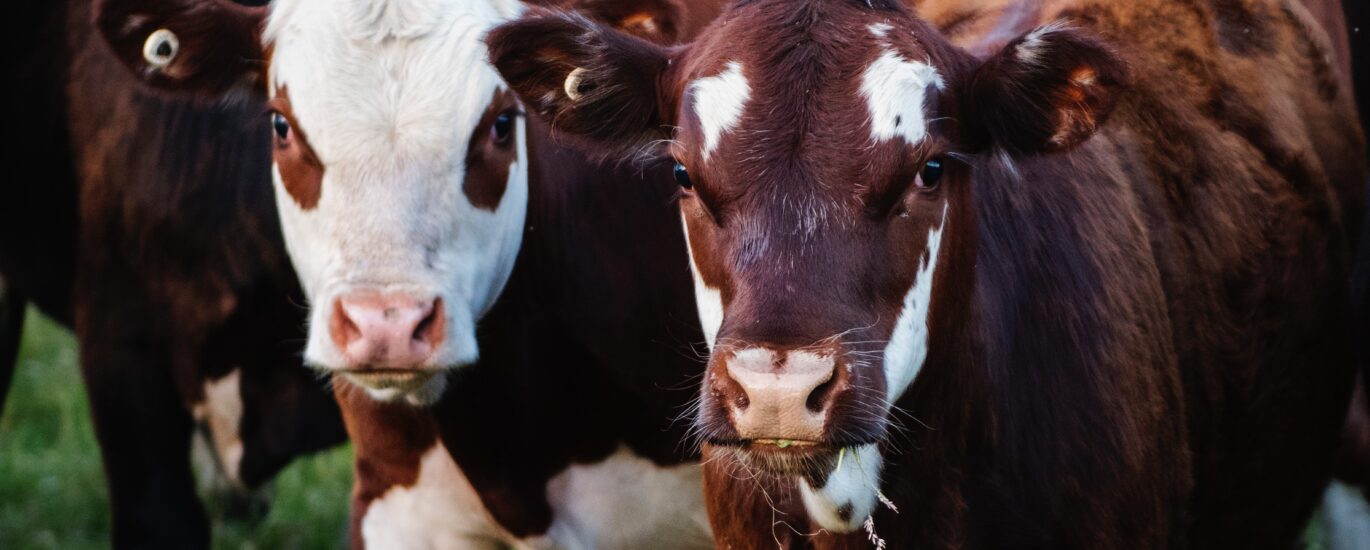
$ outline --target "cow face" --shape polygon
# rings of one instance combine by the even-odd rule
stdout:
[[[527,202],[528,157],[520,108],[487,61],[481,38],[491,25],[510,16],[518,6],[474,1],[456,7],[416,2],[297,2],[280,4],[267,21],[265,39],[272,52],[268,75],[278,208],[289,252],[313,306],[305,358],[310,364],[340,373],[383,400],[402,395],[426,402],[441,393],[444,370],[476,361],[475,322],[496,300],[510,272],[520,244]]]
[[[1093,40],[1063,28],[1047,27],[1025,34],[983,63],[952,47],[933,29],[893,2],[757,0],[736,5],[687,48],[661,49],[609,31],[571,14],[540,14],[494,30],[489,39],[494,62],[513,88],[559,130],[602,150],[633,154],[644,150],[674,156],[701,320],[712,349],[696,423],[706,442],[765,472],[799,477],[810,514],[828,529],[850,531],[874,507],[889,412],[952,333],[968,297],[973,266],[975,155],[1040,155],[1072,146],[1088,137],[1108,111],[1122,75],[1119,62]]]
[[[528,195],[528,158],[523,117],[518,103],[489,63],[483,37],[489,28],[524,11],[514,0],[475,0],[466,2],[281,0],[269,10],[207,0],[155,0],[147,2],[104,1],[99,9],[98,26],[122,60],[153,87],[215,100],[240,94],[266,94],[274,143],[273,177],[286,245],[312,305],[305,360],[316,368],[343,375],[378,398],[430,402],[443,391],[445,371],[477,360],[476,321],[492,306],[510,274],[520,246]],[[656,40],[672,41],[682,27],[681,8],[672,2],[579,0],[571,3],[617,25]]]

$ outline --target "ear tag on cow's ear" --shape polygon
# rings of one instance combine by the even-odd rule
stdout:
[[[583,76],[586,71],[586,68],[578,67],[569,73],[564,83],[563,87],[567,97],[573,101],[579,100],[583,96],[582,87]]]
[[[151,67],[160,70],[171,64],[179,51],[179,41],[174,32],[163,28],[155,31],[149,35],[143,46],[143,54],[145,59]]]

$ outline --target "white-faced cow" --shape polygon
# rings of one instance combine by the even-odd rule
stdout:
[[[696,426],[706,444],[708,502],[719,546],[854,548],[880,537],[892,548],[1274,548],[1294,546],[1327,479],[1351,383],[1346,282],[1361,220],[1366,154],[1350,93],[1323,26],[1300,3],[1284,1],[1059,1],[1040,6],[1026,31],[980,58],[955,46],[908,8],[886,0],[744,0],[730,7],[689,46],[662,49],[569,13],[533,14],[490,33],[492,58],[510,86],[560,134],[575,136],[598,151],[674,158],[701,319],[712,347]]]
[[[200,0],[105,1],[98,22],[120,58],[154,87],[211,98],[244,94],[269,95],[275,186],[285,240],[311,304],[306,362],[331,375],[358,455],[352,538],[358,547],[680,548],[710,546],[696,450],[683,443],[688,423],[672,423],[687,407],[703,366],[684,239],[674,218],[668,165],[646,168],[601,166],[550,142],[545,125],[526,116],[489,61],[483,38],[489,29],[524,12],[524,3],[494,0],[281,0],[262,10]],[[688,34],[708,20],[710,3],[574,2],[598,19],[663,42]]]
[[[345,434],[340,413],[327,386],[298,364],[302,321],[299,286],[286,256],[269,187],[269,142],[259,100],[212,108],[150,95],[119,66],[95,31],[88,0],[18,4],[4,28],[7,35],[27,45],[3,69],[11,95],[4,108],[4,164],[9,172],[0,200],[0,377],[7,381],[26,303],[75,330],[95,433],[104,463],[111,513],[111,541],[115,548],[203,548],[209,545],[209,529],[190,463],[193,438],[204,437],[212,464],[235,489],[259,488],[295,457],[343,442]],[[6,505],[25,506],[5,494]]]

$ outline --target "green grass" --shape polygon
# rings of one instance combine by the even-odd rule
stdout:
[[[30,309],[13,384],[0,423],[0,550],[46,549],[80,550],[108,547],[108,503],[101,464],[88,413],[87,401],[77,364],[78,356],[74,338],[59,326]],[[275,500],[268,515],[256,522],[213,519],[214,549],[321,549],[342,547],[349,501],[352,456],[350,446],[297,461],[275,480]]]

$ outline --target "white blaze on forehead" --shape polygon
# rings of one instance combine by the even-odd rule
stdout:
[[[801,497],[808,515],[823,528],[838,533],[846,533],[854,531],[872,514],[879,499],[880,474],[883,462],[876,444],[844,449],[837,466],[827,479],[824,486],[817,488],[811,487],[805,479],[800,478]]]
[[[894,403],[901,397],[920,371],[927,357],[929,342],[928,320],[932,287],[946,218],[947,206],[944,202],[942,220],[939,227],[929,232],[925,257],[920,260],[920,266],[916,274],[914,284],[906,294],[892,334],[884,352],[884,365],[888,402]]]
[[[720,290],[710,286],[704,281],[693,256],[693,252],[690,242],[688,226],[682,213],[682,225],[687,246],[687,251],[695,289],[695,297],[700,323],[710,352],[714,348],[716,337],[721,325],[724,315],[724,310]]]
[[[733,129],[738,123],[750,97],[751,90],[741,64],[735,61],[730,61],[723,72],[715,76],[695,80],[690,86],[695,112],[704,135],[704,146],[701,156],[706,160],[716,148],[723,134]]]
[[[885,49],[866,69],[862,75],[861,92],[867,103],[872,135],[878,142],[900,137],[909,145],[920,143],[927,135],[926,119],[924,110],[927,91],[931,86],[941,90],[943,82],[937,70],[928,63],[908,60],[890,49]],[[880,34],[875,27],[872,32]]]

